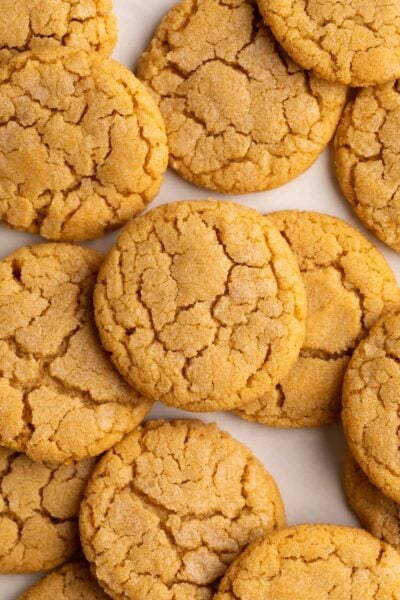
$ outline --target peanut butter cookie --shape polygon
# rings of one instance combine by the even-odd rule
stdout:
[[[89,569],[85,563],[70,563],[47,576],[20,596],[17,600],[110,600],[108,596],[104,593],[91,575]]]
[[[345,376],[343,391],[343,406],[342,419],[347,440],[353,456],[372,483],[376,485],[385,495],[396,503],[400,503],[400,416],[399,412],[400,382],[400,307],[383,316],[372,329],[368,336],[358,347],[353,356]]]
[[[125,67],[96,53],[64,48],[48,48],[19,54],[0,69],[0,218],[12,227],[41,235],[55,241],[71,241],[101,237],[106,230],[119,227],[144,208],[157,195],[167,163],[167,144],[164,124],[157,106],[143,85]]]
[[[104,345],[111,353],[114,363],[127,380],[145,396],[175,407],[193,411],[231,409],[257,398],[286,374],[297,359],[304,337],[306,303],[304,289],[296,260],[286,243],[275,227],[256,211],[237,204],[209,201],[178,202],[161,206],[136,219],[122,234],[101,268],[95,292],[95,315]]]
[[[399,551],[400,549],[400,506],[383,495],[378,488],[373,485],[356,462],[350,452],[348,452],[345,465],[345,478],[344,476],[346,494],[350,505],[361,522],[364,528],[376,537],[392,545]]]
[[[400,252],[400,97],[400,83],[396,81],[384,85],[359,91],[354,101],[349,102],[339,125],[334,143],[337,177],[343,192],[356,214],[375,235],[396,251]]]
[[[289,244],[298,261],[306,289],[307,303],[306,336],[299,358],[289,373],[275,388],[239,409],[238,414],[246,419],[280,427],[311,427],[324,425],[338,419],[340,411],[343,377],[352,352],[386,307],[397,304],[400,298],[394,274],[380,252],[363,236],[346,222],[331,216],[310,212],[301,212],[293,210],[267,214],[269,221],[278,228]]]
[[[94,459],[87,459],[78,463],[58,466],[50,463],[33,462],[25,455],[0,447],[0,573],[23,573],[47,570],[65,562],[77,551],[79,546],[78,522],[78,512],[84,489],[94,466]]]
[[[378,540],[368,533],[360,529],[333,525],[302,525],[271,533],[264,539],[249,546],[230,567],[222,581],[214,600],[400,600],[400,554],[389,545]]]
[[[64,45],[89,50],[94,50],[106,55],[111,54],[116,41],[116,22],[112,10],[112,0],[0,0],[0,62],[7,60],[18,52],[24,51],[32,48]]]
[[[0,443],[12,449],[25,452],[31,459],[55,462],[68,462],[99,454],[117,442],[140,422],[152,404],[130,388],[115,370],[101,346],[92,319],[92,291],[102,258],[96,251],[72,245],[48,243],[20,249],[0,262]]]
[[[170,153],[170,165],[186,179],[200,186],[227,193],[243,193],[273,188],[295,178],[309,167],[332,138],[345,101],[345,87],[319,80],[293,63],[280,48],[263,22],[254,0],[183,0],[167,14],[155,34],[154,38],[139,64],[139,77],[148,85],[158,102],[166,123]]]
[[[231,562],[250,541],[261,538],[269,531],[285,525],[284,507],[277,487],[273,479],[248,449],[215,426],[189,421],[151,421],[136,430],[105,455],[96,468],[86,490],[80,516],[81,539],[85,553],[99,582],[112,597],[119,600],[211,600],[218,580]]]
[[[379,1],[366,0],[257,0],[264,18],[278,41],[293,59],[305,69],[312,70],[317,77],[330,81],[358,87],[375,85],[393,80],[400,77],[400,0]]]

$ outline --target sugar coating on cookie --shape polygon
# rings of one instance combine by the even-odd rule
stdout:
[[[241,556],[231,565],[221,583],[214,600],[286,600],[290,599],[303,600],[383,600],[400,598],[400,555],[395,549],[360,529],[333,525],[300,525],[269,534],[264,539],[249,546]]]
[[[337,177],[344,194],[357,215],[370,230],[385,243],[400,253],[400,86],[399,81],[377,87],[360,90],[354,100],[348,104],[340,122],[335,138],[334,147]]]
[[[296,360],[304,338],[305,316],[305,293],[296,260],[279,232],[259,213],[240,205],[211,201],[179,202],[161,206],[139,218],[126,228],[102,265],[95,291],[95,314],[101,337],[115,364],[127,380],[147,397],[159,400],[169,405],[195,411],[230,409],[256,398],[284,376]]]
[[[277,40],[294,60],[305,69],[312,70],[317,76],[329,81],[358,87],[374,85],[394,80],[400,76],[400,0],[393,0],[378,2],[370,0],[257,0],[262,14]]]
[[[281,185],[297,176],[309,167],[328,143],[335,130],[345,99],[345,90],[343,86],[318,80],[293,63],[280,48],[264,24],[254,0],[183,0],[166,15],[140,62],[138,73],[157,99],[166,123],[170,153],[170,165],[188,180],[200,186],[227,193],[243,193],[268,189]]]
[[[33,48],[63,45],[88,50],[94,50],[106,55],[111,54],[116,41],[116,21],[112,11],[112,0],[0,0],[0,63],[7,60],[19,52]]]
[[[344,221],[328,215],[293,210],[267,214],[268,219],[284,236],[298,260],[306,291],[307,301],[306,335],[298,360],[289,373],[274,389],[239,409],[238,414],[246,419],[280,427],[308,427],[324,425],[338,419],[341,406],[341,395],[344,373],[352,353],[360,340],[372,326],[386,307],[396,305],[400,300],[395,277],[384,257],[365,237]]]
[[[48,48],[20,54],[0,68],[0,219],[14,228],[40,234],[44,237],[56,241],[72,241],[101,237],[105,231],[119,227],[144,208],[158,193],[168,158],[164,123],[157,106],[144,86],[125,67],[96,53],[64,48]]]
[[[70,563],[51,573],[18,597],[18,600],[110,600],[91,575],[88,566],[83,563]]]
[[[343,406],[342,419],[347,440],[353,456],[371,481],[388,497],[400,504],[400,451],[399,447],[400,431],[400,417],[398,408],[400,392],[400,307],[383,316],[372,329],[366,339],[359,345],[352,358],[345,376],[343,392]]]
[[[350,505],[361,522],[364,528],[376,537],[392,545],[398,550],[400,550],[400,505],[387,498],[379,489],[370,482],[365,474],[349,451],[346,457],[344,477],[345,487],[347,498]]]
[[[57,465],[50,463],[33,462],[26,455],[2,448],[0,450],[0,573],[23,573],[47,570],[63,563],[79,549],[78,518],[79,507],[85,487],[95,463],[93,458],[68,465]]]
[[[218,580],[232,561],[249,542],[263,537],[268,532],[285,525],[284,509],[278,488],[271,476],[247,448],[214,425],[189,420],[185,421],[151,421],[128,436],[105,455],[96,468],[86,491],[80,514],[81,539],[85,553],[99,582],[112,597],[125,600],[211,600]]]
[[[102,256],[96,251],[68,244],[46,243],[18,250],[0,262],[0,444],[25,453],[34,460],[65,462],[99,454],[117,442],[140,422],[152,405],[131,388],[119,375],[102,349],[92,318],[92,291]]]

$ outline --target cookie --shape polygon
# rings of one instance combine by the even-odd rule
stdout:
[[[211,600],[218,580],[232,561],[249,542],[261,538],[269,531],[285,525],[285,512],[279,491],[271,476],[246,447],[212,424],[207,425],[197,420],[151,421],[136,430],[105,455],[94,471],[81,506],[80,527],[83,549],[100,584],[114,599],[135,600]]]
[[[235,203],[208,201],[178,202],[161,206],[139,218],[125,229],[101,268],[94,295],[96,321],[105,347],[111,353],[114,363],[126,379],[146,397],[159,400],[168,405],[192,411],[207,411],[233,408],[258,397],[286,374],[297,358],[304,337],[305,319],[305,294],[296,260],[279,232],[255,211]]]
[[[94,466],[94,459],[87,459],[78,463],[60,466],[49,463],[32,462],[26,455],[0,448],[0,573],[26,573],[47,570],[61,564],[71,557],[79,549],[78,512],[84,489]]]
[[[245,193],[273,188],[291,180],[307,169],[330,141],[340,116],[345,99],[345,87],[319,80],[293,63],[280,48],[263,22],[254,0],[196,0],[184,0],[171,10],[162,21],[148,49],[141,58],[137,74],[148,86],[157,100],[166,123],[170,154],[170,164],[183,177],[194,184],[225,193]]]
[[[313,72],[316,76],[331,82],[339,82],[343,84],[358,87],[375,85],[393,80],[400,77],[400,0],[377,2],[370,0],[349,0],[339,3],[334,0],[325,0],[321,3],[317,0],[257,0],[262,14],[277,40],[296,63]]]
[[[394,274],[380,252],[363,236],[355,229],[342,220],[323,214],[293,210],[267,214],[268,219],[284,236],[298,260],[305,286],[308,303],[305,340],[298,359],[289,373],[275,388],[239,409],[238,414],[245,419],[279,427],[311,427],[324,425],[338,419],[341,406],[341,395],[344,373],[352,353],[359,341],[376,321],[386,307],[400,302],[400,297]]]
[[[363,530],[335,525],[300,525],[269,534],[266,538],[251,545],[230,567],[222,581],[214,600],[337,600],[398,600],[400,596],[400,554],[390,546],[378,540]]]
[[[356,462],[350,452],[348,452],[346,458],[344,477],[345,487],[347,498],[350,505],[361,522],[364,528],[376,537],[392,545],[399,551],[400,549],[400,506],[387,498],[370,482],[362,470]]]
[[[92,291],[102,258],[96,251],[73,245],[48,243],[18,250],[0,262],[0,444],[15,450],[25,452],[34,461],[68,462],[99,454],[113,445],[140,422],[151,407],[151,403],[129,387],[115,370],[101,346],[92,319]]]
[[[112,0],[0,0],[0,63],[6,61],[17,53],[32,48],[64,45],[87,50],[94,50],[106,55],[110,55],[116,43],[116,21],[112,11]]]
[[[14,228],[34,233],[55,241],[73,241],[100,237],[107,230],[119,227],[144,208],[158,193],[167,163],[167,146],[164,123],[156,104],[142,84],[123,66],[94,52],[62,48],[39,49],[19,55],[0,68],[0,219]]]
[[[373,328],[366,339],[359,345],[352,358],[345,376],[343,391],[343,405],[342,418],[346,437],[353,456],[372,483],[376,486],[389,498],[400,504],[400,451],[399,447],[400,417],[398,409],[400,389],[400,307],[399,307],[383,316]]]
[[[109,597],[104,593],[91,575],[88,567],[83,563],[70,563],[55,571],[30,588],[17,599],[19,600],[109,600]]]
[[[400,170],[399,165],[400,143],[400,83],[396,81],[377,87],[360,90],[354,100],[348,104],[339,125],[335,138],[334,147],[337,177],[343,192],[356,214],[377,237],[396,251],[400,252]]]

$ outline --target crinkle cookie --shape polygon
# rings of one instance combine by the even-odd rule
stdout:
[[[128,436],[105,455],[96,468],[86,490],[80,513],[80,530],[84,551],[100,584],[115,600],[211,600],[218,580],[232,561],[249,542],[263,537],[267,532],[285,525],[284,509],[278,488],[270,475],[246,447],[215,426],[189,420],[185,421],[151,421]]]
[[[107,230],[119,227],[144,208],[158,193],[166,166],[168,154],[164,123],[155,102],[143,85],[125,67],[96,53],[64,48],[47,48],[19,54],[0,69],[0,219],[14,228],[34,233],[55,241],[72,241],[100,237]]]
[[[214,600],[400,600],[400,554],[389,545],[378,540],[364,530],[336,525],[302,525],[271,533],[264,539],[249,546],[230,567],[222,581]]]
[[[400,1],[353,0],[257,0],[258,4],[266,22],[270,27],[277,40],[294,60],[305,69],[312,70],[315,75],[329,81],[358,87],[375,85],[393,80],[400,77]]]
[[[344,221],[328,215],[293,210],[267,214],[269,221],[278,228],[289,244],[298,261],[306,290],[307,302],[306,337],[299,358],[289,373],[275,388],[239,409],[238,414],[246,419],[280,427],[311,427],[324,425],[337,419],[341,408],[341,395],[344,373],[353,350],[385,309],[400,302],[400,296],[394,275],[383,256],[365,237]]]
[[[108,596],[104,593],[91,575],[88,566],[84,563],[70,563],[48,575],[21,595],[17,600],[110,600]]]
[[[400,416],[399,411],[400,385],[400,307],[383,316],[373,328],[366,339],[359,345],[352,358],[345,376],[343,392],[343,407],[342,418],[346,437],[353,456],[372,483],[380,489],[382,493],[395,502],[400,504]]]
[[[0,63],[7,60],[18,52],[24,51],[32,48],[64,45],[89,50],[94,50],[106,55],[111,54],[116,41],[116,22],[112,10],[112,0],[0,0]]]
[[[345,475],[344,479],[347,498],[350,505],[361,522],[364,528],[376,537],[392,545],[399,551],[400,549],[400,506],[396,503],[385,497],[379,489],[370,482],[360,467],[356,462],[350,452],[348,452],[345,465]]]
[[[360,90],[354,100],[348,104],[339,125],[335,138],[334,147],[337,177],[343,192],[356,214],[375,235],[396,251],[400,251],[400,84],[396,81],[377,87]]]
[[[299,175],[311,165],[333,136],[345,99],[345,87],[319,80],[293,63],[280,48],[263,22],[254,0],[184,0],[171,10],[162,21],[148,49],[141,59],[138,73],[157,99],[166,123],[170,153],[170,165],[186,179],[200,186],[227,193],[241,193],[269,189],[283,184]]]
[[[25,455],[0,447],[0,573],[23,573],[47,570],[63,563],[77,551],[79,546],[78,522],[78,512],[84,489],[94,466],[94,459],[87,459],[78,463],[60,466],[49,463],[33,462]]]
[[[95,292],[95,314],[101,337],[116,366],[127,380],[145,396],[175,407],[193,411],[231,409],[257,398],[286,374],[297,358],[304,337],[306,300],[303,285],[296,260],[282,236],[265,218],[255,211],[239,204],[210,201],[178,202],[162,206],[136,219],[122,234],[101,268]]]
[[[102,256],[93,250],[73,245],[48,243],[20,249],[0,262],[0,444],[15,450],[26,452],[31,459],[65,463],[99,454],[117,442],[140,422],[151,407],[151,403],[130,388],[114,369],[107,355],[102,349],[92,319],[92,291]]]

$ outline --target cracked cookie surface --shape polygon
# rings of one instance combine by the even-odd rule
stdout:
[[[89,459],[68,465],[56,465],[49,463],[33,462],[25,455],[0,447],[0,573],[23,573],[47,570],[61,564],[71,557],[79,548],[78,516],[79,508],[85,487],[95,463],[95,459]]]
[[[334,148],[337,177],[343,192],[356,214],[375,235],[396,251],[400,252],[400,96],[400,83],[396,81],[391,83],[359,91],[355,99],[348,104],[342,117],[335,137]]]
[[[343,404],[342,419],[346,437],[351,451],[355,459],[370,480],[389,498],[400,504],[400,451],[399,447],[400,425],[399,399],[400,393],[400,307],[382,317],[355,351],[345,376],[343,391]]]
[[[186,179],[200,186],[227,193],[241,193],[269,189],[283,184],[299,175],[310,166],[328,143],[334,132],[345,100],[345,89],[341,85],[324,82],[305,72],[291,61],[278,46],[263,22],[254,0],[184,0],[171,10],[161,23],[150,46],[140,60],[138,75],[149,87],[158,102],[166,123],[170,155],[170,165]]]
[[[143,209],[158,193],[168,158],[165,128],[159,109],[141,82],[123,66],[96,53],[64,48],[48,48],[20,54],[0,68],[0,219],[13,228],[40,234],[44,237],[56,241],[72,241],[101,237],[105,231],[119,227]]]
[[[151,421],[131,434],[106,454],[97,467],[86,490],[80,513],[80,530],[84,551],[101,586],[117,600],[211,600],[218,580],[232,561],[250,541],[262,538],[267,532],[285,525],[284,507],[276,484],[264,467],[246,447],[212,424],[207,425],[195,420],[181,421]]]
[[[390,546],[380,541],[361,529],[331,525],[301,525],[269,534],[265,539],[253,544],[231,565],[221,583],[214,600],[286,600],[294,598],[300,600],[400,600],[400,554]]]
[[[350,452],[348,452],[346,458],[344,479],[345,483],[346,496],[351,507],[361,522],[364,528],[376,537],[392,545],[399,551],[400,549],[400,506],[396,503],[384,496],[382,492],[370,482],[360,467],[356,462]]]
[[[385,309],[400,302],[400,297],[394,275],[386,261],[377,249],[355,229],[342,220],[323,214],[293,210],[266,214],[267,218],[283,235],[297,258],[306,290],[307,302],[306,335],[299,357],[289,373],[270,392],[238,409],[237,414],[246,419],[280,427],[311,427],[324,425],[338,419],[341,406],[341,395],[344,373],[353,350]]]
[[[113,367],[107,355],[102,349],[92,318],[92,291],[102,258],[96,251],[68,244],[46,243],[18,250],[0,262],[0,444],[15,450],[26,452],[31,459],[58,462],[67,462],[99,454],[117,442],[140,422],[151,407],[151,403],[129,387]]]
[[[18,600],[110,600],[91,575],[88,566],[83,563],[72,563],[65,565],[61,568],[47,576],[18,597]]]
[[[6,61],[18,52],[25,51],[36,47],[64,45],[89,50],[94,50],[106,55],[111,54],[116,41],[116,21],[112,11],[112,0],[0,0],[0,63]]]
[[[329,81],[358,87],[375,85],[396,79],[400,76],[400,0],[379,1],[371,0],[257,0],[264,18],[278,41],[293,59],[304,68],[314,71],[315,75]]]
[[[117,367],[127,380],[145,396],[175,407],[195,411],[230,409],[257,398],[286,374],[297,358],[304,337],[306,300],[302,281],[295,258],[279,232],[261,214],[238,204],[210,201],[178,202],[161,206],[138,218],[126,228],[102,265],[94,294],[95,316],[103,342]]]

